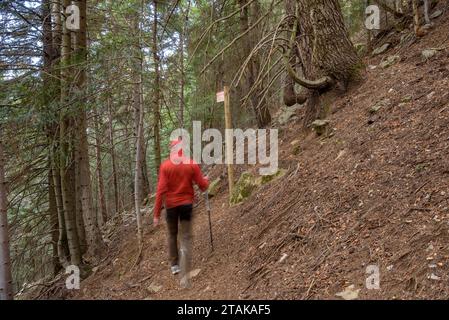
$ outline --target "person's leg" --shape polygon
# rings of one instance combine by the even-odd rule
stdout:
[[[189,287],[190,285],[188,276],[191,270],[192,248],[192,205],[188,205],[179,207],[180,221],[180,235],[181,267],[181,285],[184,287]]]
[[[166,220],[167,224],[168,236],[168,250],[169,260],[171,267],[178,265],[179,261],[178,260],[178,246],[177,242],[178,232],[178,224],[179,216],[177,208],[173,208],[171,209],[167,209]]]

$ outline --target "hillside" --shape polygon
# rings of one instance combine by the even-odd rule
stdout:
[[[111,236],[107,257],[82,284],[80,292],[65,298],[85,299],[335,299],[337,294],[352,284],[360,290],[359,299],[447,299],[449,295],[449,142],[449,11],[435,21],[436,27],[414,43],[400,42],[402,34],[396,33],[383,38],[377,47],[390,40],[392,48],[382,55],[364,58],[367,68],[362,81],[350,88],[349,92],[325,97],[330,109],[329,117],[331,133],[324,137],[300,133],[302,110],[298,110],[298,119],[291,121],[281,129],[281,168],[288,170],[285,176],[256,190],[243,204],[229,208],[225,184],[211,203],[215,251],[210,253],[207,217],[202,201],[197,209],[194,233],[194,269],[200,269],[190,290],[179,290],[177,279],[170,274],[166,261],[165,244],[165,224],[155,229],[149,223],[149,215],[145,214],[144,247],[141,262],[132,269],[137,253],[134,223],[130,220],[123,224],[118,220]],[[365,289],[367,265],[377,265],[380,269],[380,290]],[[399,56],[393,65],[384,69],[380,63],[395,55]],[[422,51],[437,47],[433,57],[423,58]],[[221,174],[224,168],[211,168],[210,174],[213,179]],[[238,172],[256,169],[241,167]]]

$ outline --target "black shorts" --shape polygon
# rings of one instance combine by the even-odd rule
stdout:
[[[168,209],[167,210],[167,221],[179,221],[177,220],[184,221],[190,221],[192,218],[193,205],[191,204],[187,204],[189,205],[183,205],[176,207]]]

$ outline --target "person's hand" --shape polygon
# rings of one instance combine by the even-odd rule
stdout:
[[[153,222],[153,226],[156,227],[159,225],[160,219],[155,217],[154,216]]]

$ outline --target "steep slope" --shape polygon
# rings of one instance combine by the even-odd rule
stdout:
[[[145,230],[145,243],[142,261],[133,268],[137,252],[133,223],[122,227],[114,235],[108,257],[82,285],[82,290],[69,297],[79,299],[244,299],[275,298],[298,299],[335,299],[337,293],[351,285],[360,290],[360,298],[374,299],[449,298],[449,49],[449,15],[446,11],[430,34],[412,44],[399,44],[400,34],[393,34],[389,40],[396,45],[382,56],[366,58],[368,67],[363,81],[344,94],[326,97],[325,102],[331,111],[329,117],[332,133],[325,137],[301,134],[299,122],[282,129],[280,166],[288,171],[286,176],[260,188],[244,204],[228,209],[228,198],[224,191],[212,201],[215,252],[210,253],[207,219],[202,202],[196,210],[194,268],[202,269],[194,280],[192,290],[179,290],[176,278],[170,275],[166,261],[164,225],[156,229],[147,224]],[[380,290],[366,290],[367,265],[377,265],[380,271]],[[394,54],[401,59],[387,69],[378,65]],[[422,50],[437,47],[436,55],[428,59],[423,58]],[[299,140],[300,151],[296,156],[292,151],[292,140]],[[219,175],[223,168],[215,168],[212,175]]]

